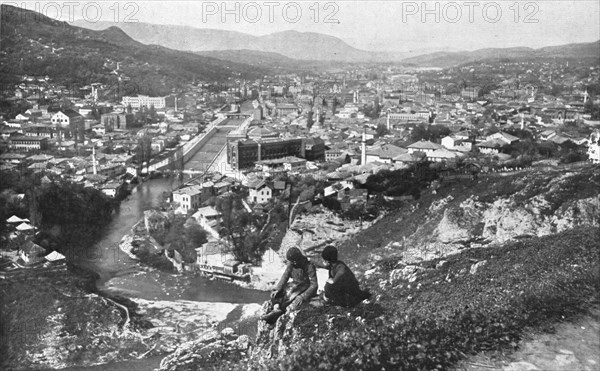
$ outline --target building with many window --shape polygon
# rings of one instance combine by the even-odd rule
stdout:
[[[319,161],[324,159],[324,141],[320,138],[264,138],[260,139],[255,139],[237,140],[229,141],[227,145],[227,160],[231,167],[236,170],[251,168],[255,166],[256,162],[287,157],[294,156],[310,161]]]
[[[48,140],[46,137],[28,136],[16,136],[18,137],[13,137],[9,139],[9,146],[11,149],[22,150],[45,150],[48,146]]]
[[[137,97],[127,96],[122,97],[122,104],[126,106],[130,106],[133,108],[139,109],[141,107],[146,107],[148,108],[152,106],[157,109],[160,109],[168,107],[173,107],[175,103],[175,98],[172,96],[157,97],[153,97],[142,95],[138,95]]]

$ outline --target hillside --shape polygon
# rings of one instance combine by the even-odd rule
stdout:
[[[571,59],[580,59],[582,58],[596,60],[600,61],[600,41],[591,43],[571,44],[557,46],[547,47],[536,49],[520,47],[514,48],[489,48],[472,51],[444,52],[431,53],[409,58],[403,59],[402,63],[420,66],[439,67],[448,67],[478,61],[505,59],[514,60],[533,60],[557,58]]]
[[[526,331],[547,331],[558,321],[575,318],[599,303],[600,277],[598,240],[600,236],[600,174],[597,166],[589,166],[581,170],[525,171],[512,174],[487,176],[476,180],[444,181],[436,191],[426,190],[419,199],[395,208],[369,228],[339,244],[340,256],[356,273],[363,287],[369,287],[373,298],[354,308],[324,307],[315,304],[280,318],[273,329],[259,323],[259,332],[249,356],[240,355],[240,344],[236,339],[244,339],[244,350],[248,349],[248,337],[229,334],[220,344],[210,341],[194,341],[186,344],[161,362],[161,370],[191,370],[200,363],[219,369],[324,369],[328,370],[401,369],[450,369],[468,355],[483,352],[510,352],[517,348]]]
[[[179,84],[188,83],[193,79],[209,81],[223,80],[232,77],[253,78],[263,75],[269,71],[241,63],[231,62],[174,50],[159,46],[148,46],[134,40],[116,26],[100,31],[94,31],[69,25],[65,22],[60,22],[31,11],[2,4],[1,25],[3,63],[0,69],[0,79],[5,82],[15,81],[15,75],[47,75],[54,81],[65,84],[88,84],[93,82],[116,83],[116,76],[111,74],[119,61],[121,72],[129,79],[125,93],[165,94]]]

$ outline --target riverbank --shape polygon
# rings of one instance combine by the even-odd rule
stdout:
[[[268,297],[267,293],[247,289],[193,275],[189,276],[178,275],[143,266],[119,248],[120,241],[143,216],[144,211],[158,206],[163,192],[171,189],[174,179],[158,178],[139,184],[131,195],[124,199],[105,230],[100,240],[86,244],[69,255],[69,268],[46,272],[34,268],[22,269],[20,279],[0,279],[0,306],[2,314],[2,337],[0,353],[0,369],[62,369],[131,370],[140,365],[138,369],[148,370],[158,366],[160,359],[177,345],[186,341],[193,335],[230,323],[240,312],[248,313]]]

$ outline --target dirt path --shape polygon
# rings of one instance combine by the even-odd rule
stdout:
[[[534,333],[527,336],[520,342],[519,347],[514,353],[505,355],[499,359],[494,359],[490,356],[482,354],[471,357],[461,363],[456,369],[461,371],[486,370],[519,371],[537,370],[550,371],[600,371],[600,308],[595,308],[587,315],[578,318],[570,322],[560,323],[555,326],[555,333],[549,334]]]

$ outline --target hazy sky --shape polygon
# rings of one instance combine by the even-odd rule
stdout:
[[[119,23],[137,21],[150,23],[184,25],[200,28],[212,28],[236,31],[259,35],[286,30],[318,32],[335,36],[360,49],[400,51],[439,49],[452,49],[473,50],[478,48],[523,46],[538,47],[577,42],[588,42],[600,39],[600,0],[554,0],[520,1],[507,0],[485,1],[409,1],[405,0],[389,1],[206,1],[131,1],[127,2],[105,1],[47,1],[25,2],[18,0],[11,3],[33,10],[37,10],[51,17],[66,21],[83,18],[90,22],[101,20]]]

